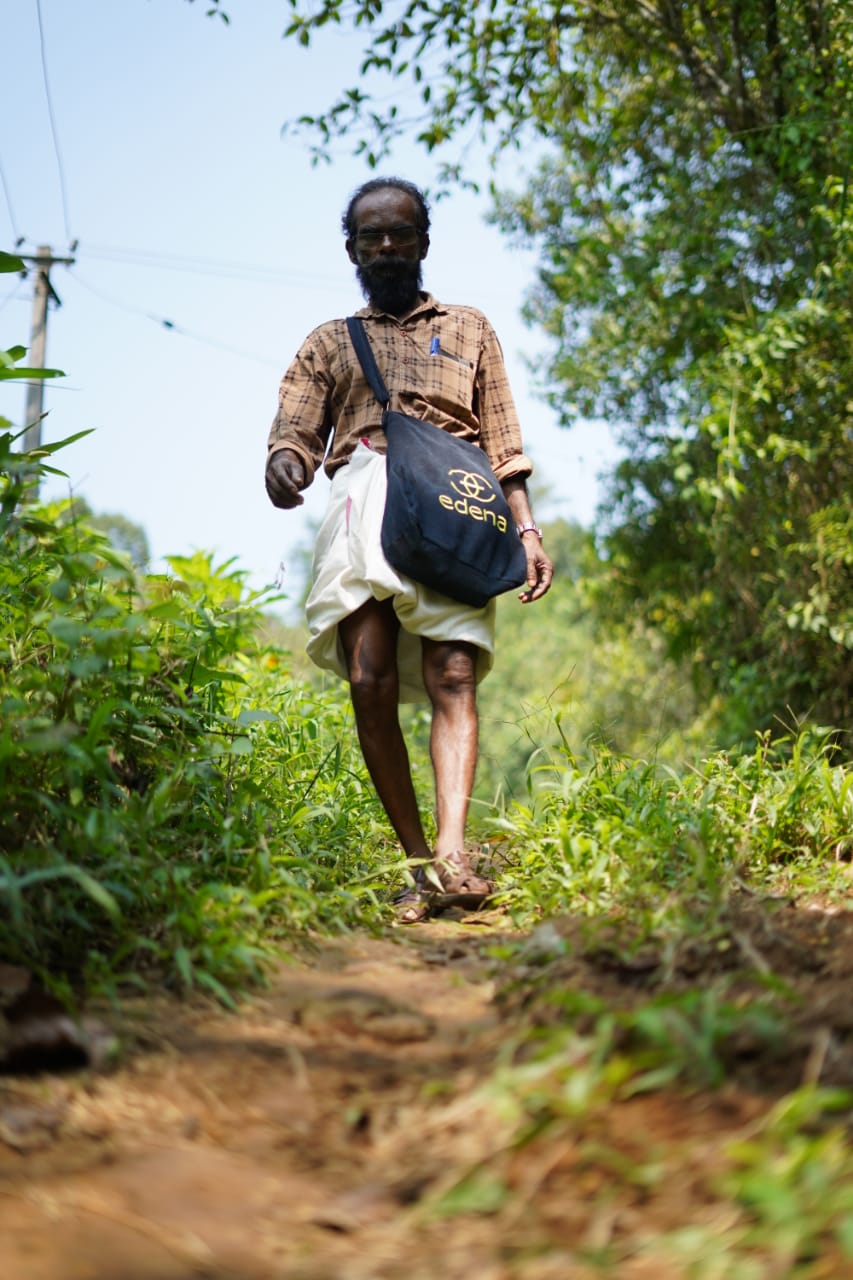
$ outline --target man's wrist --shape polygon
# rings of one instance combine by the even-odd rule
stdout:
[[[542,531],[534,522],[528,522],[515,526],[519,537],[523,537],[525,534],[532,533],[536,535],[541,543],[543,536]]]

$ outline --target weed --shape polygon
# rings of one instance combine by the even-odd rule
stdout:
[[[242,572],[202,554],[171,560],[172,575],[142,575],[66,502],[39,507],[20,501],[40,466],[39,459],[13,452],[9,434],[0,437],[0,489],[4,521],[0,551],[0,790],[0,897],[4,956],[39,973],[57,991],[65,983],[106,986],[158,976],[179,986],[206,988],[224,1000],[229,987],[260,977],[277,944],[310,927],[337,929],[380,918],[377,889],[382,840],[364,840],[378,824],[377,802],[363,776],[345,699],[339,692],[321,695],[291,678],[285,655],[265,650],[256,638],[267,596],[247,591]]]

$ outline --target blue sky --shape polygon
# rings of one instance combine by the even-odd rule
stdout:
[[[155,559],[200,548],[237,559],[257,588],[273,580],[280,561],[291,568],[284,587],[298,594],[294,551],[310,537],[309,522],[324,510],[327,481],[319,475],[299,512],[281,513],[270,507],[262,485],[266,433],[275,409],[279,377],[312,326],[363,304],[339,231],[340,213],[351,191],[371,172],[343,151],[330,166],[311,168],[305,141],[280,135],[284,121],[329,105],[339,89],[356,81],[362,37],[341,31],[308,52],[281,38],[289,15],[285,0],[230,0],[231,25],[206,17],[204,0],[41,1],[47,80],[59,149],[54,147],[44,79],[36,0],[20,0],[3,11],[4,97],[0,128],[0,248],[11,250],[18,235],[25,253],[44,243],[61,256],[79,239],[74,267],[54,267],[51,280],[63,304],[49,315],[47,362],[68,376],[46,388],[44,437],[52,441],[92,427],[95,433],[56,457],[70,477],[44,487],[47,498],[76,491],[97,511],[118,511],[145,526]],[[424,285],[445,301],[470,303],[486,311],[503,344],[528,447],[552,496],[536,512],[591,522],[598,493],[597,474],[615,456],[606,431],[593,425],[560,432],[549,409],[536,397],[524,358],[543,352],[546,341],[521,323],[518,313],[535,264],[484,222],[488,198],[459,193],[436,203]],[[0,348],[29,342],[32,283],[0,276]],[[428,187],[434,176],[433,163],[413,145],[399,147],[387,168]],[[8,382],[0,390],[0,413],[22,424],[25,393]],[[523,181],[516,161],[511,184]]]

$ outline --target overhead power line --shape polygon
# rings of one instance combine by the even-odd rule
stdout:
[[[138,266],[213,276],[223,278],[237,278],[276,285],[307,283],[317,287],[340,290],[340,278],[319,276],[315,273],[303,272],[266,265],[192,257],[184,255],[81,242],[77,247],[77,256]]]
[[[15,287],[0,300],[0,312],[11,302],[15,300],[25,300],[21,297],[26,281],[25,277],[19,277]]]
[[[49,121],[57,166],[66,237],[70,245],[72,241],[64,167],[59,142],[48,72],[41,0],[36,0],[43,81]]]
[[[164,252],[82,242],[75,242],[74,249],[78,262],[82,259],[113,262],[127,265],[204,275],[214,278],[237,279],[278,287],[298,287],[341,293],[342,279],[340,273],[323,277],[317,273],[243,262],[202,258]],[[486,288],[481,291],[486,295],[503,298],[514,296],[508,289]]]
[[[1,160],[0,163],[0,185],[2,185],[9,215],[10,222],[15,240],[15,247],[18,248],[24,242],[24,238],[20,232],[16,220],[9,187]]]
[[[123,301],[102,291],[85,280],[75,271],[71,278],[100,300],[127,312],[139,315],[165,329],[200,343],[281,371],[281,362],[238,348],[212,337],[200,334],[181,325],[174,321],[135,305]]]

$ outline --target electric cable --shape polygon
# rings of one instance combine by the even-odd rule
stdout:
[[[81,241],[76,248],[77,256],[120,263],[126,265],[144,266],[231,279],[235,278],[276,285],[295,283],[309,283],[317,287],[340,290],[340,279],[332,277],[321,277],[312,273],[249,263],[198,258],[185,255],[96,244]]]
[[[0,311],[2,311],[8,304],[14,300],[21,300],[20,295],[26,281],[26,277],[20,277],[15,287],[0,300]]]
[[[24,238],[20,233],[16,220],[9,187],[1,159],[0,161],[0,180],[4,193],[9,216],[10,223],[15,241],[15,248],[20,247],[24,242]]]
[[[59,143],[48,73],[44,29],[41,4],[41,0],[35,0],[38,20],[39,35],[43,81],[49,121],[57,166],[65,230],[67,240],[70,244],[73,238],[70,229],[70,223],[65,174]]]
[[[95,297],[108,304],[130,313],[139,315],[163,328],[204,345],[225,351],[240,358],[249,360],[281,371],[281,362],[252,353],[186,328],[174,321],[105,293],[82,278],[77,270],[69,276]]]

